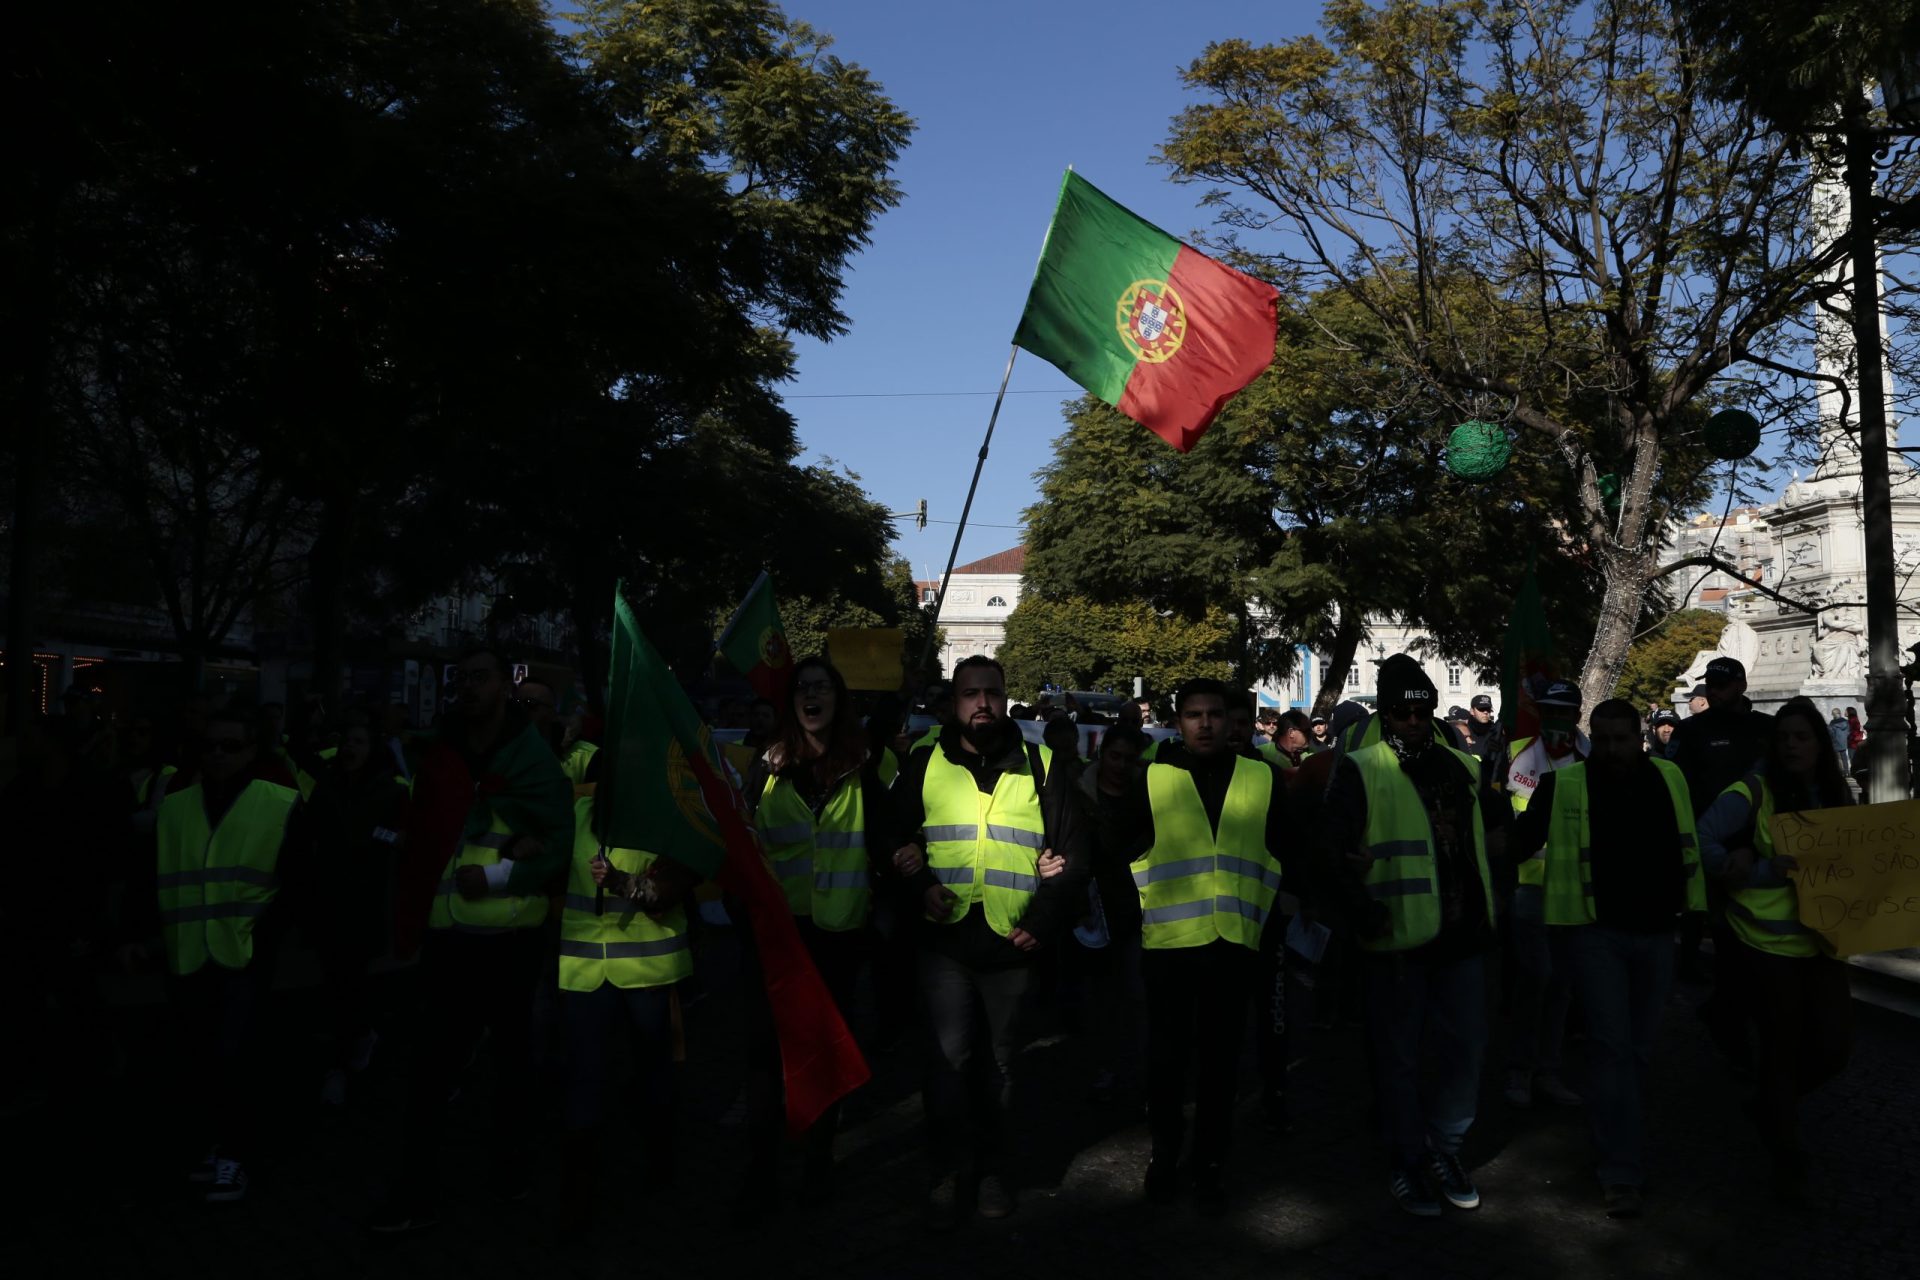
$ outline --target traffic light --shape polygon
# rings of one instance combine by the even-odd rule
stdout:
[[[923,531],[927,525],[928,511],[927,500],[923,498],[918,501],[916,517],[916,528]]]

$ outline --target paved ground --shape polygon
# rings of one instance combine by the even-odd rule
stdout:
[[[5,1275],[375,1277],[634,1276],[956,1277],[1523,1276],[1920,1276],[1920,1020],[1856,1004],[1856,1051],[1849,1072],[1809,1105],[1809,1129],[1819,1162],[1808,1208],[1783,1211],[1766,1193],[1764,1160],[1689,1007],[1701,991],[1681,988],[1669,1013],[1659,1062],[1648,1217],[1621,1224],[1599,1214],[1578,1112],[1509,1112],[1490,1068],[1482,1117],[1467,1150],[1486,1206],[1436,1222],[1411,1220],[1389,1204],[1370,1131],[1358,1028],[1299,1034],[1294,1082],[1295,1133],[1273,1140],[1247,1106],[1232,1208],[1209,1219],[1185,1205],[1150,1211],[1137,1194],[1147,1139],[1136,1100],[1099,1106],[1087,1098],[1087,1051],[1075,1040],[1043,1035],[1025,1054],[1019,1213],[1002,1223],[974,1222],[943,1238],[921,1232],[917,1068],[911,1051],[876,1058],[876,1083],[849,1109],[837,1195],[823,1209],[791,1209],[749,1226],[727,1212],[745,1135],[726,1119],[739,1093],[737,989],[724,946],[710,957],[713,995],[689,1011],[679,1187],[652,1198],[612,1177],[597,1204],[563,1204],[550,1146],[540,1192],[523,1204],[501,1205],[481,1186],[485,1150],[477,1135],[450,1153],[448,1171],[473,1187],[435,1232],[397,1242],[369,1239],[361,1226],[389,1158],[406,1024],[407,974],[388,982],[389,1039],[343,1117],[320,1115],[316,1003],[310,989],[281,992],[271,1070],[284,1082],[248,1201],[214,1209],[190,1201],[177,1175],[182,1139],[170,1108],[174,1054],[151,986],[113,984],[111,1020],[126,1070],[98,1081],[62,1065],[51,1093],[16,1091],[6,1124],[19,1179],[0,1259]],[[484,1062],[459,1103],[460,1122],[475,1136],[491,1125]],[[539,1121],[558,1133],[557,1110]]]

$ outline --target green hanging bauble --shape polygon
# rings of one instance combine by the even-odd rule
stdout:
[[[1485,480],[1499,474],[1507,465],[1511,455],[1511,446],[1506,431],[1499,425],[1472,419],[1459,425],[1449,435],[1446,451],[1446,465],[1453,474],[1465,480]]]
[[[1707,423],[1704,434],[1707,446],[1712,456],[1722,460],[1733,461],[1749,457],[1759,445],[1762,433],[1760,424],[1754,416],[1744,410],[1729,408],[1716,413]]]
[[[1614,473],[1598,475],[1596,483],[1606,509],[1611,514],[1617,516],[1619,511],[1621,498],[1619,476]]]

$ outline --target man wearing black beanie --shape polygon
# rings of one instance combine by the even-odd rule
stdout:
[[[1481,806],[1497,799],[1481,788],[1479,760],[1442,742],[1434,733],[1438,691],[1415,660],[1401,653],[1381,662],[1377,680],[1381,741],[1353,751],[1337,766],[1327,794],[1326,817],[1333,847],[1361,882],[1377,913],[1357,929],[1366,957],[1367,1023],[1378,1112],[1392,1163],[1389,1191],[1402,1208],[1422,1218],[1441,1215],[1441,1198],[1459,1209],[1477,1209],[1480,1197],[1457,1155],[1475,1117],[1481,1064],[1487,1038],[1483,958],[1493,942],[1494,911]],[[1438,1069],[1424,1099],[1420,1084],[1423,1057]]]

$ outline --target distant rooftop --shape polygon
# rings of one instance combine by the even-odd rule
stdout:
[[[1023,545],[990,555],[981,559],[957,567],[952,571],[956,575],[1018,575],[1023,573],[1027,550]]]

